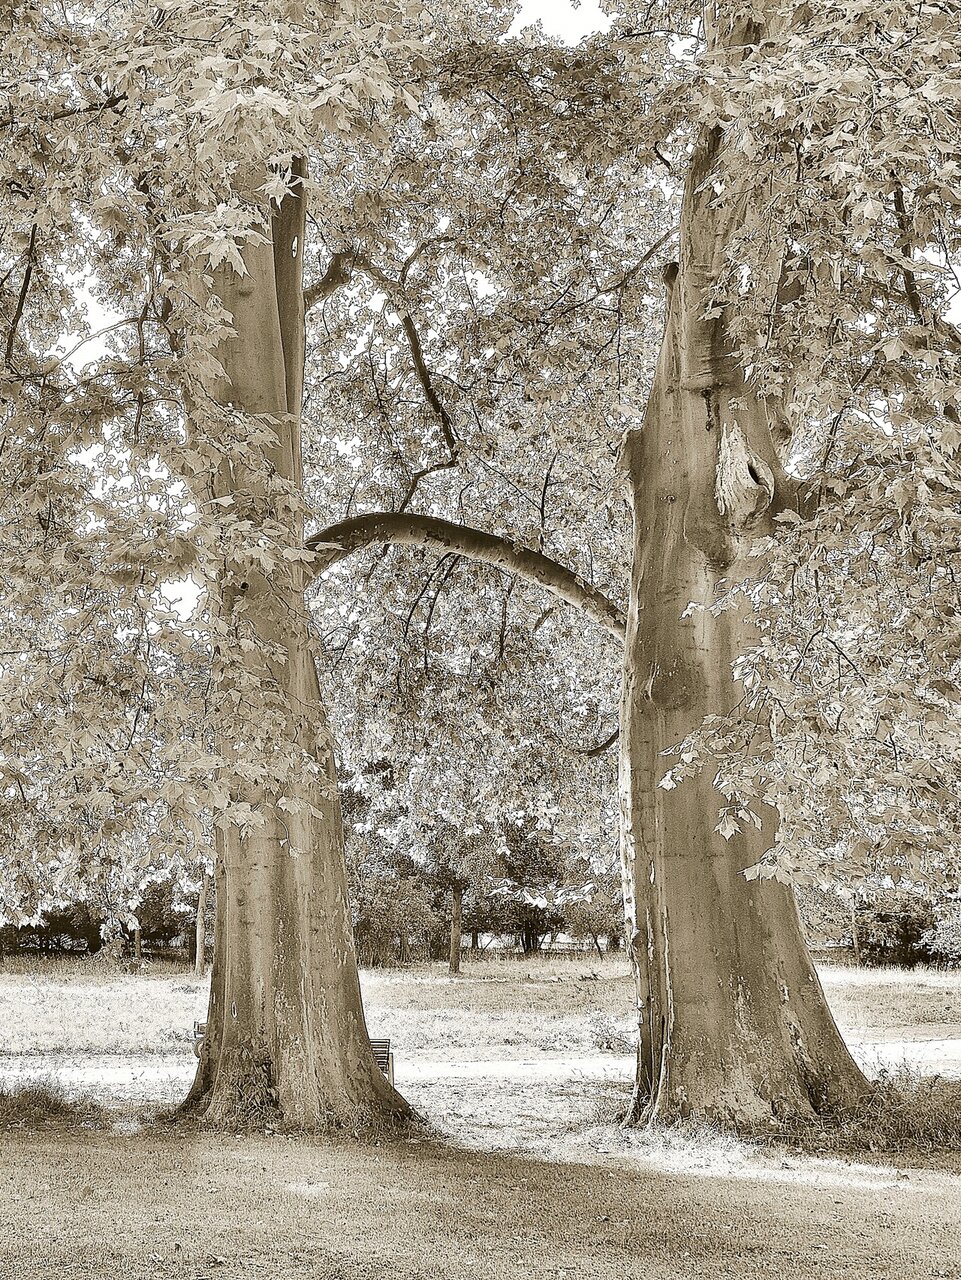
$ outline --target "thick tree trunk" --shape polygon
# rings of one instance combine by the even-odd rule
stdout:
[[[204,870],[200,884],[195,922],[194,972],[197,977],[203,976],[206,956],[206,925],[205,921],[209,882],[209,874]]]
[[[222,616],[256,641],[230,654],[235,693],[241,696],[245,683],[272,690],[271,720],[263,732],[296,745],[312,766],[288,779],[239,786],[232,798],[258,807],[265,823],[244,833],[236,825],[218,833],[217,920],[207,1035],[188,1107],[210,1121],[229,1124],[266,1118],[312,1130],[339,1128],[356,1131],[399,1121],[411,1112],[374,1063],[364,1019],[348,903],[342,827],[331,740],[321,705],[302,586],[283,564],[270,576],[252,564],[221,583]],[[303,487],[299,419],[303,370],[302,264],[304,240],[304,200],[289,196],[272,220],[273,244],[246,247],[247,276],[216,272],[217,291],[232,317],[235,335],[217,353],[226,375],[217,397],[245,413],[273,416],[275,440],[262,451],[268,468],[297,492]],[[215,480],[215,497],[229,497],[241,517],[287,524],[291,549],[303,546],[302,519],[291,516],[283,495],[267,492],[262,476],[233,464],[222,468]],[[232,742],[220,747],[228,760],[235,754]]]
[[[450,935],[449,962],[449,970],[452,975],[459,974],[461,962],[463,902],[463,887],[456,883],[452,888],[452,911]]]
[[[629,1120],[696,1118],[736,1125],[806,1117],[859,1096],[868,1088],[838,1032],[804,943],[792,890],[773,880],[748,881],[741,872],[759,861],[776,833],[773,819],[726,840],[714,831],[722,799],[707,768],[670,791],[656,786],[671,764],[662,754],[698,727],[705,716],[727,714],[740,699],[731,675],[734,658],[751,640],[750,627],[736,611],[710,612],[719,582],[743,575],[746,543],[764,530],[782,474],[773,442],[779,419],[774,406],[752,396],[731,347],[724,318],[704,319],[707,297],[744,210],[719,202],[709,176],[723,175],[723,135],[718,128],[703,135],[693,155],[682,216],[680,262],[667,271],[669,295],[665,336],[642,431],[629,435],[623,454],[634,505],[635,540],[622,713],[621,789],[624,814],[625,903],[633,930],[630,947],[637,979],[641,1023],[636,1088]],[[724,43],[743,43],[749,35],[728,32]]]
[[[470,949],[472,958],[476,958],[480,952],[479,929],[471,929],[470,933],[471,939]]]

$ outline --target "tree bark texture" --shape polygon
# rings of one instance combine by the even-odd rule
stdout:
[[[231,655],[234,669],[269,682],[279,695],[284,733],[317,763],[317,776],[292,780],[276,794],[275,784],[251,785],[233,798],[259,806],[267,821],[244,835],[237,825],[217,832],[216,931],[207,1033],[188,1107],[212,1122],[232,1124],[268,1116],[307,1130],[376,1128],[405,1119],[411,1111],[374,1063],[364,1019],[347,894],[342,825],[331,740],[324,716],[315,665],[308,643],[308,617],[301,584],[272,581],[253,565],[242,582],[225,579],[220,592],[225,614],[242,612],[247,635],[257,636],[258,651]],[[302,276],[305,200],[290,194],[272,217],[272,243],[245,248],[246,277],[224,270],[215,273],[216,290],[233,319],[234,334],[217,353],[226,375],[218,398],[245,413],[273,417],[275,440],[264,449],[265,460],[276,475],[302,489],[300,422],[304,349]],[[230,496],[242,510],[253,490],[271,520],[288,522],[290,547],[303,546],[302,522],[269,496],[261,478],[230,465],[215,476],[215,497]],[[304,809],[277,806],[280,798],[304,803]],[[220,751],[231,759],[232,744],[224,742]]]
[[[461,962],[463,909],[463,886],[456,883],[452,886],[452,911],[450,935],[449,962],[449,972],[453,975],[459,974]]]
[[[712,180],[724,178],[724,133],[718,128],[704,131],[693,154],[682,211],[679,262],[667,270],[668,299],[665,335],[642,429],[625,440],[624,458],[634,509],[634,561],[627,635],[622,713],[621,780],[625,898],[641,1016],[637,1077],[630,1122],[693,1117],[738,1126],[805,1117],[861,1096],[868,1087],[837,1030],[802,936],[793,891],[775,880],[746,880],[743,870],[758,862],[775,837],[775,818],[726,840],[714,830],[722,800],[708,768],[669,791],[656,786],[671,764],[662,754],[698,728],[705,716],[729,713],[739,700],[731,663],[751,641],[751,625],[735,610],[710,613],[721,577],[731,583],[744,573],[747,541],[766,530],[783,476],[775,447],[780,408],[753,396],[729,339],[724,315],[705,319],[708,296],[744,210],[718,200]],[[718,35],[731,48],[760,38],[757,22]]]

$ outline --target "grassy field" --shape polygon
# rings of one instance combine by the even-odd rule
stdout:
[[[475,1057],[512,1057],[523,1051],[581,1053],[596,1051],[630,1052],[634,1041],[633,988],[625,961],[617,958],[594,962],[560,957],[528,960],[506,959],[466,964],[463,974],[452,979],[442,965],[413,966],[402,970],[366,970],[361,975],[371,1034],[391,1035],[405,1053],[442,1060],[463,1058],[468,1049]],[[81,960],[47,962],[32,959],[7,959],[0,967],[0,1055],[171,1054],[187,1048],[193,1019],[205,1016],[207,984],[184,969],[154,967],[136,975],[112,974]],[[901,1039],[945,1027],[961,1037],[961,972],[924,969],[874,970],[824,966],[821,977],[838,1021],[853,1036]]]
[[[457,1057],[467,1048],[509,1052],[518,1048],[590,1051],[602,1047],[597,1040],[617,1034],[625,1051],[631,1046],[633,992],[626,965],[613,961],[592,967],[577,960],[530,961],[502,961],[466,966],[464,975],[450,979],[442,966],[419,966],[403,970],[370,970],[361,974],[371,1034],[391,1035],[410,1053]],[[205,1017],[207,984],[186,972],[149,970],[137,975],[107,974],[79,960],[52,966],[32,960],[7,961],[0,969],[0,1054],[99,1053],[168,1054],[188,1045],[193,1018]]]
[[[865,1030],[952,1025],[958,1028],[956,1035],[961,1033],[961,971],[939,970],[926,968],[904,969],[894,967],[882,969],[825,966],[822,970],[822,980],[835,1015],[842,1024],[853,1029]]]
[[[549,959],[481,962],[452,980],[440,965],[362,974],[371,1033],[391,1035],[398,1055],[398,1084],[430,1124],[435,1138],[367,1147],[279,1137],[233,1137],[160,1130],[145,1119],[145,1106],[176,1101],[185,1092],[193,1067],[188,1038],[193,1017],[203,1017],[207,984],[177,969],[119,976],[82,961],[55,965],[8,961],[0,970],[0,1078],[8,1082],[37,1076],[107,1108],[90,1126],[6,1127],[0,1197],[0,1280],[64,1280],[285,1277],[343,1280],[595,1277],[599,1280],[777,1276],[787,1280],[961,1277],[961,1165],[955,1152],[860,1161],[751,1146],[711,1133],[647,1135],[619,1128],[632,1072],[632,986],[623,962]],[[838,968],[823,971],[828,995],[852,1043],[922,1052],[932,1045],[956,1045],[961,1070],[961,975],[929,971],[862,971]]]

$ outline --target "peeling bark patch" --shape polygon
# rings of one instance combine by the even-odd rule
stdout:
[[[705,415],[706,419],[705,426],[707,431],[712,431],[719,426],[719,415],[716,401],[711,388],[705,388],[702,394],[705,402]]]

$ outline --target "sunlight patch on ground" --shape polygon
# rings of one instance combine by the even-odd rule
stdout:
[[[305,1199],[320,1199],[325,1197],[330,1190],[331,1184],[327,1182],[297,1182],[287,1184],[286,1189],[291,1193]]]
[[[615,1125],[600,1125],[587,1130],[561,1144],[555,1158],[584,1161],[601,1159],[634,1169],[645,1168],[659,1172],[694,1177],[774,1181],[785,1184],[796,1183],[827,1188],[913,1191],[927,1190],[916,1173],[885,1166],[866,1165],[844,1160],[821,1158],[806,1154],[786,1155],[780,1150],[768,1151],[739,1142],[732,1137],[702,1129],[696,1131],[664,1130],[659,1131],[627,1130]]]

